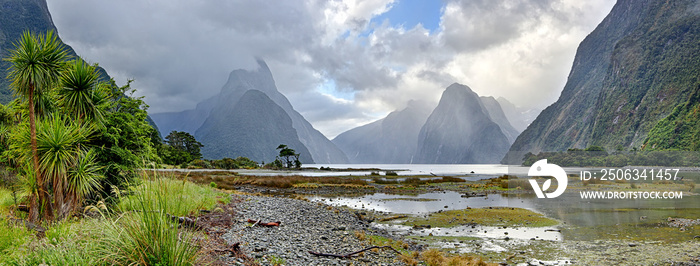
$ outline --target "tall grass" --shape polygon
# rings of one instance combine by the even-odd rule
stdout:
[[[0,265],[37,265],[41,264],[56,265],[192,265],[197,263],[199,248],[194,242],[193,237],[194,232],[179,228],[166,214],[177,216],[193,215],[202,209],[211,209],[218,203],[228,203],[230,199],[227,194],[211,188],[180,180],[175,180],[159,176],[149,176],[144,173],[141,182],[118,194],[119,202],[108,211],[103,208],[90,208],[103,213],[96,218],[85,218],[77,220],[68,220],[46,226],[45,238],[37,239],[34,231],[29,231],[22,225],[9,224],[6,220],[0,220]],[[10,190],[0,188],[0,213],[4,216],[14,203]]]
[[[0,265],[4,265],[11,261],[13,258],[18,256],[21,251],[16,248],[21,246],[28,242],[33,237],[31,232],[27,231],[26,229],[9,225],[7,221],[0,221]]]
[[[218,203],[227,204],[230,200],[226,193],[220,192],[209,187],[199,185],[183,180],[177,180],[156,176],[131,189],[125,193],[129,195],[121,196],[118,208],[122,212],[139,211],[145,207],[152,211],[159,211],[176,216],[181,216],[194,215],[200,210],[213,208]],[[145,204],[150,206],[141,206]]]
[[[55,265],[99,265],[100,261],[95,252],[97,243],[93,240],[97,237],[94,233],[102,228],[100,221],[89,219],[77,222],[67,221],[54,224],[47,228],[46,237],[41,239],[34,238],[35,232],[26,230],[23,226],[5,225],[0,225],[0,257],[0,265],[38,265],[42,264]]]
[[[184,216],[193,213],[202,208],[211,208],[216,204],[215,193],[212,189],[196,185],[188,182],[161,178],[157,178],[144,182],[132,189],[132,193],[121,200],[119,208],[123,213],[121,217],[108,224],[102,244],[102,256],[107,263],[117,265],[193,265],[197,258],[199,249],[193,242],[193,233],[182,229],[178,229],[178,224],[174,223],[167,215]]]
[[[14,198],[11,191],[8,189],[1,187],[0,188],[0,214],[1,214],[5,213],[10,206],[14,205]],[[18,198],[19,197],[19,193],[17,193]]]

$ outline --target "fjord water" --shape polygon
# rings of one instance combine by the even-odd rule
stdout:
[[[488,175],[496,175],[507,174],[514,169],[522,168],[527,169],[526,167],[521,167],[497,164],[308,164],[303,167],[317,168],[324,167],[329,167],[335,169],[372,169],[391,170],[395,171],[399,175],[428,175],[455,176],[475,174]],[[356,175],[367,175],[371,173],[371,170],[354,172],[347,172]],[[334,175],[339,175],[336,171]]]
[[[431,192],[415,195],[400,195],[381,193],[370,194],[358,197],[313,197],[309,199],[337,206],[347,206],[353,209],[379,211],[386,213],[393,213],[422,215],[443,210],[490,207],[513,207],[529,209],[561,221],[563,227],[596,228],[595,232],[568,230],[564,238],[584,240],[596,239],[601,234],[608,234],[619,225],[624,225],[628,228],[647,227],[665,220],[669,217],[700,217],[700,199],[697,188],[692,191],[685,191],[683,199],[582,199],[579,191],[569,191],[554,199],[539,199],[533,194],[490,194],[485,197],[462,197],[461,193],[450,191]],[[527,176],[527,167],[500,165],[383,165],[377,164],[361,165],[322,165],[336,169],[371,169],[394,170],[400,175],[456,176],[471,181],[495,177],[504,174],[516,174],[522,178]],[[368,175],[372,170],[349,172],[358,175]],[[578,173],[581,168],[564,168],[569,173]],[[309,167],[321,167],[321,165],[305,165]],[[697,179],[697,173],[691,175],[693,179]]]

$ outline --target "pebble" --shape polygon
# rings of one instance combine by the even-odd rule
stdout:
[[[310,251],[335,254],[345,254],[363,249],[368,246],[368,242],[359,240],[354,235],[354,231],[362,231],[366,234],[380,234],[384,232],[375,232],[364,223],[360,223],[356,215],[343,209],[338,212],[327,210],[326,206],[306,201],[287,198],[237,195],[244,200],[238,204],[237,220],[242,221],[249,219],[265,221],[283,221],[279,227],[250,227],[250,223],[242,222],[234,224],[228,233],[222,237],[230,244],[240,242],[244,253],[258,260],[261,265],[270,265],[271,258],[284,259],[286,265],[402,265],[393,251],[387,250],[372,251],[364,252],[362,256],[345,259],[316,256],[308,253]],[[235,259],[230,259],[233,264]]]

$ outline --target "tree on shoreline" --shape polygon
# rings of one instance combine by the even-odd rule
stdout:
[[[283,144],[281,144],[275,149],[279,150],[279,155],[277,156],[277,160],[283,159],[284,165],[287,169],[296,168],[298,169],[301,168],[301,163],[299,159],[300,154],[296,153],[296,151]]]
[[[190,162],[196,159],[201,159],[202,155],[200,150],[203,146],[200,142],[196,140],[194,136],[186,132],[178,131],[171,131],[165,138],[165,145],[161,149],[160,154],[165,163],[173,165],[178,165]]]

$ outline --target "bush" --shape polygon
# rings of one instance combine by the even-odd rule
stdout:
[[[199,159],[196,159],[189,163],[188,167],[186,168],[193,169],[213,169],[212,165],[208,161]]]
[[[246,157],[237,157],[236,159],[224,158],[220,160],[212,160],[211,165],[218,169],[238,169],[242,168],[251,169],[258,168],[258,163]]]

